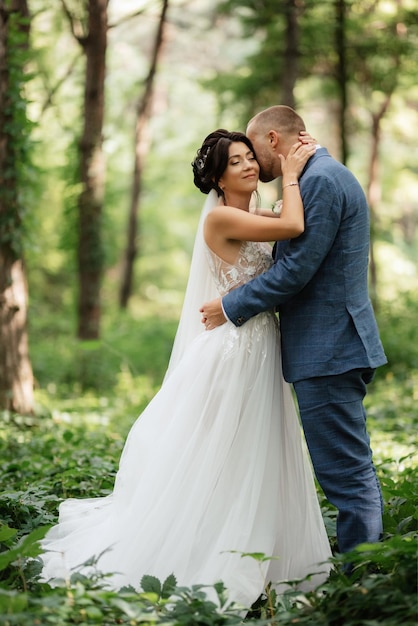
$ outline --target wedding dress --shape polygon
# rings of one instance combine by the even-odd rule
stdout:
[[[132,427],[122,454],[113,493],[107,497],[64,501],[59,509],[59,523],[50,530],[43,542],[43,579],[55,584],[76,569],[88,575],[92,566],[83,564],[91,557],[98,556],[97,569],[107,574],[106,584],[116,589],[128,584],[138,589],[143,574],[156,575],[161,581],[173,572],[179,585],[225,583],[232,599],[247,607],[258,598],[267,583],[303,578],[308,574],[315,574],[302,588],[312,587],[327,578],[330,567],[326,562],[331,553],[318,502],[312,474],[290,388],[282,376],[278,323],[273,311],[258,315],[239,328],[228,322],[212,331],[201,330],[166,377],[160,390]],[[218,290],[221,295],[266,270],[271,264],[270,248],[265,244],[244,241],[235,263],[230,265],[205,248],[206,259]],[[262,562],[241,554],[255,552],[276,558]]]

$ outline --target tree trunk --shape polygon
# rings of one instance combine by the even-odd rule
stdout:
[[[144,93],[138,102],[135,132],[135,146],[133,174],[127,231],[127,242],[125,251],[119,299],[120,308],[126,308],[130,297],[132,293],[133,273],[134,264],[138,251],[137,243],[138,239],[138,210],[142,184],[143,164],[149,148],[148,125],[152,105],[154,80],[156,73],[158,61],[162,47],[164,30],[168,5],[168,0],[164,0],[154,44],[150,67],[145,83]]]
[[[284,13],[286,22],[285,33],[284,70],[282,80],[282,86],[281,103],[291,107],[295,108],[294,88],[298,77],[299,49],[300,31],[299,20],[302,3],[298,0],[285,0]]]
[[[0,225],[0,409],[29,415],[33,410],[33,376],[28,347],[27,322],[27,287],[22,257],[21,208],[19,201],[19,185],[18,168],[22,166],[22,157],[19,150],[21,138],[17,138],[12,134],[17,132],[17,122],[14,115],[14,109],[23,107],[25,101],[18,95],[21,79],[18,74],[20,70],[23,76],[23,68],[14,69],[14,79],[10,73],[10,57],[17,42],[12,40],[9,26],[12,15],[29,18],[26,0],[14,0],[6,9],[4,2],[0,2]],[[28,35],[28,26],[18,22],[15,26],[22,34]],[[19,135],[24,133],[24,129],[20,128]]]
[[[387,93],[385,98],[378,111],[372,115],[372,141],[369,168],[369,176],[367,188],[367,196],[370,212],[371,233],[370,254],[370,287],[371,299],[376,309],[378,304],[377,291],[378,278],[374,250],[374,237],[377,218],[376,208],[380,202],[381,196],[381,187],[379,177],[379,148],[381,136],[381,122],[389,106],[392,93]]]
[[[79,288],[78,303],[78,338],[87,340],[99,338],[101,309],[100,292],[103,269],[103,255],[101,231],[105,168],[102,147],[102,133],[104,113],[105,62],[107,39],[107,8],[108,0],[88,0],[88,29],[87,36],[79,40],[83,47],[86,55],[86,73],[84,99],[84,127],[79,147],[80,153],[80,179],[83,187],[78,200],[78,264]]]
[[[338,57],[336,69],[337,82],[339,94],[339,122],[340,138],[341,160],[344,165],[348,162],[347,122],[348,98],[347,93],[348,83],[346,49],[347,51],[346,41],[346,0],[335,0],[336,20],[336,26],[335,37],[336,49]]]
[[[0,292],[0,409],[7,410],[22,414],[30,414],[33,410],[33,374],[29,356],[27,326],[27,284],[22,260],[17,260],[11,263],[2,250],[0,257],[0,279],[1,283]],[[9,281],[6,287],[4,283],[6,276]]]

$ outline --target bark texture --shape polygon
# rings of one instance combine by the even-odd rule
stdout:
[[[127,231],[127,236],[119,298],[120,308],[126,308],[132,291],[134,268],[134,263],[138,253],[138,241],[139,205],[142,186],[142,177],[144,161],[148,152],[149,144],[148,124],[151,114],[155,76],[157,71],[157,66],[163,43],[164,31],[168,6],[168,0],[163,0],[159,22],[155,38],[149,71],[145,83],[144,93],[138,101],[135,131],[135,145],[133,174]]]
[[[23,414],[30,414],[33,410],[33,376],[28,347],[27,318],[27,304],[28,298],[26,277],[22,257],[22,240],[21,208],[19,198],[19,181],[18,170],[20,166],[19,141],[16,141],[14,133],[18,132],[13,110],[15,106],[21,106],[22,100],[11,94],[17,90],[10,73],[10,57],[11,49],[15,44],[10,34],[10,24],[12,19],[29,16],[26,0],[15,0],[8,4],[0,1],[0,410],[7,410]],[[28,25],[15,21],[15,28],[19,29],[27,42],[19,45],[27,45]]]
[[[88,27],[86,36],[78,38],[85,52],[86,58],[86,70],[84,100],[84,120],[82,136],[80,140],[80,177],[82,188],[78,201],[78,248],[77,252],[79,284],[78,311],[78,338],[87,340],[99,338],[101,311],[100,292],[103,269],[102,225],[105,167],[102,146],[102,134],[104,114],[104,89],[105,83],[107,35],[107,8],[108,0],[88,0]]]

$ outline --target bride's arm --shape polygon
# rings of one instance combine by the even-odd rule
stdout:
[[[315,153],[315,146],[297,143],[292,146],[286,159],[281,154],[283,193],[283,204],[280,219],[276,219],[271,211],[267,217],[251,213],[227,206],[217,207],[213,209],[206,219],[205,230],[208,236],[212,233],[222,233],[222,238],[243,241],[262,241],[283,240],[299,236],[304,231],[304,220],[303,205],[298,184],[298,177],[307,161]]]
[[[277,218],[280,217],[281,209],[281,205],[282,201],[280,200],[273,204],[273,205],[271,209],[261,208],[257,207],[254,211],[253,213],[256,215],[264,217],[273,217]]]
[[[280,214],[280,220],[292,219],[295,213],[302,218],[304,230],[304,209],[299,187],[298,180],[308,159],[315,153],[316,149],[315,144],[311,143],[303,145],[299,143],[292,146],[286,158],[280,154],[282,174],[282,208]]]

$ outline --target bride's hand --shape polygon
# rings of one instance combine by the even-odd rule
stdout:
[[[299,142],[292,145],[286,158],[280,154],[279,157],[281,161],[282,174],[283,178],[283,184],[292,179],[298,179],[308,159],[314,154],[316,149],[314,143],[302,144]]]
[[[307,131],[300,131],[299,136],[299,141],[303,144],[316,144],[318,143],[316,139],[311,136]]]

